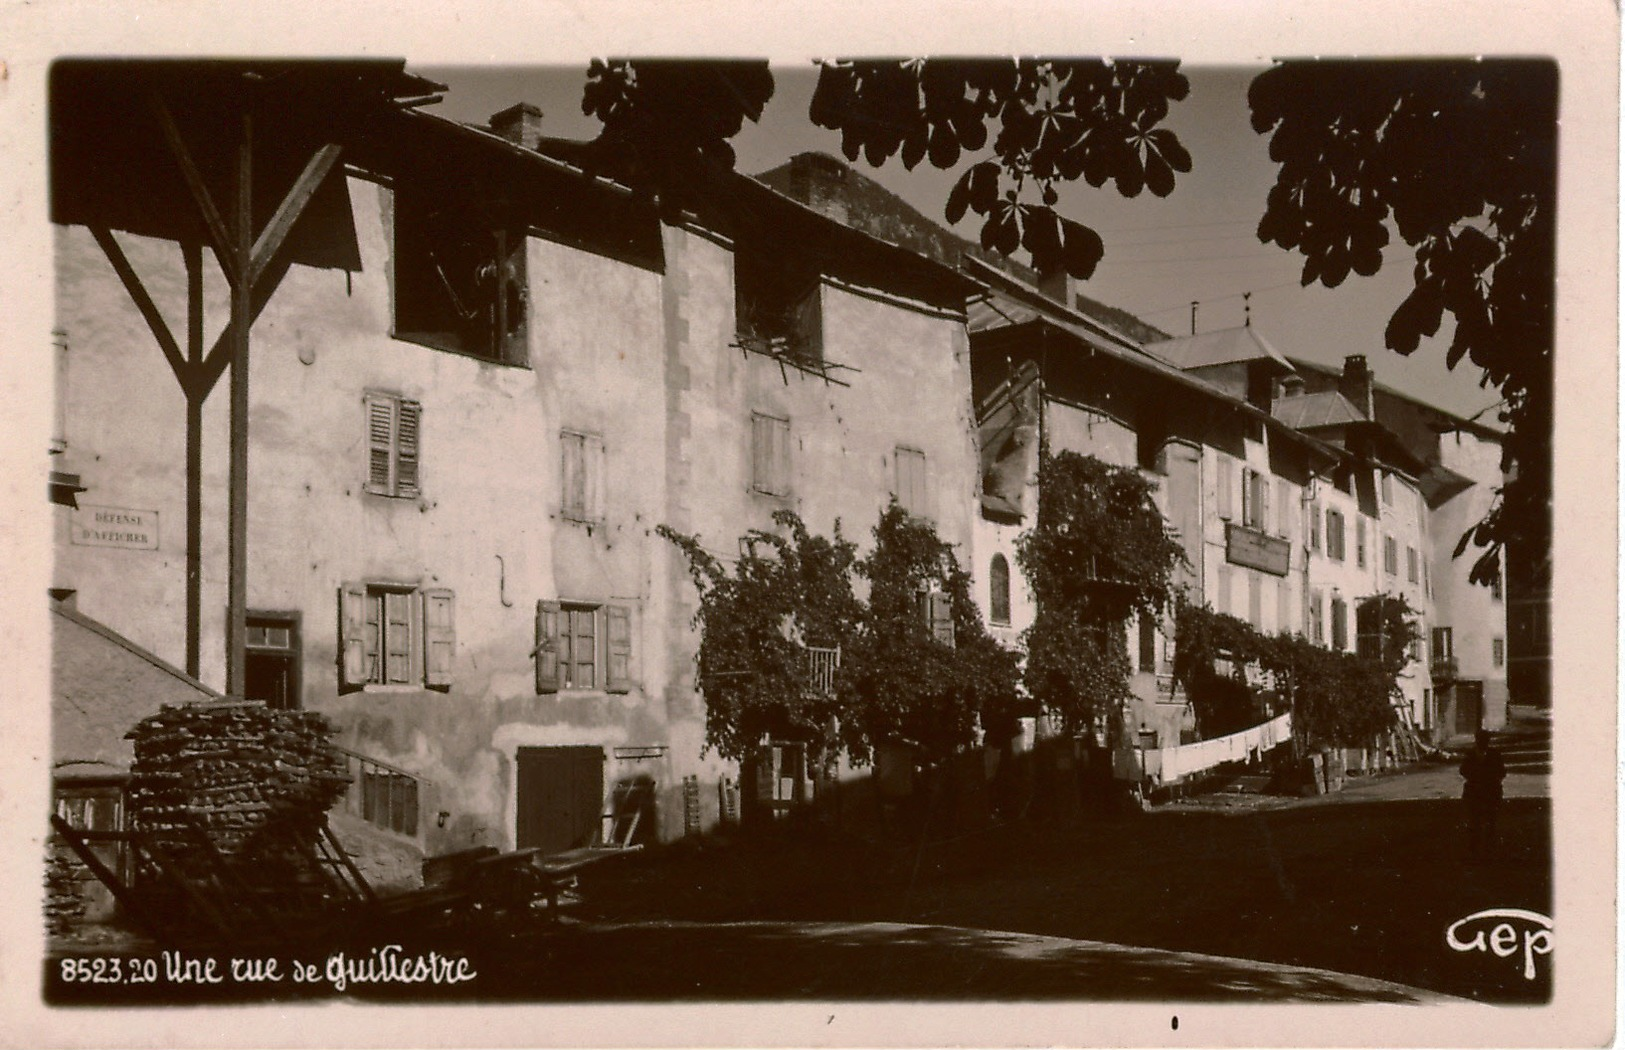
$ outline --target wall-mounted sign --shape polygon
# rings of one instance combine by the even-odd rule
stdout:
[[[74,511],[71,530],[71,542],[76,545],[109,547],[144,550],[156,550],[159,545],[159,516],[157,511],[81,504]]]
[[[1285,538],[1270,536],[1262,532],[1233,523],[1227,523],[1226,530],[1227,547],[1226,558],[1231,563],[1254,568],[1280,576],[1288,575],[1290,563],[1290,541]]]

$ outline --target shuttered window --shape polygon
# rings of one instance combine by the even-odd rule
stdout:
[[[1245,526],[1263,531],[1267,528],[1268,517],[1269,488],[1266,477],[1250,468],[1244,468],[1242,472],[1242,522]]]
[[[1418,583],[1420,579],[1419,575],[1418,552],[1415,548],[1407,546],[1406,551],[1407,579],[1410,583]]]
[[[1345,651],[1348,646],[1348,628],[1347,605],[1341,598],[1333,598],[1331,602],[1331,640],[1332,648],[1337,651]]]
[[[603,441],[599,436],[585,432],[565,431],[561,433],[562,462],[561,467],[561,515],[567,519],[580,522],[594,523],[604,520],[603,498],[605,490],[605,458]]]
[[[1290,538],[1293,534],[1293,501],[1290,485],[1286,479],[1277,479],[1276,486],[1277,521],[1275,530],[1276,534]]]
[[[935,641],[953,648],[955,641],[952,597],[946,593],[933,591],[920,596],[920,608],[926,625]]]
[[[778,496],[788,495],[790,490],[790,428],[788,420],[760,413],[752,413],[752,488],[761,493]]]
[[[990,619],[994,624],[1005,625],[1011,624],[1010,572],[1008,562],[1003,554],[995,554],[991,560],[989,576],[990,586]]]
[[[1217,512],[1220,519],[1228,520],[1234,517],[1235,484],[1235,462],[1227,455],[1219,452],[1217,460]]]
[[[1356,557],[1357,567],[1363,569],[1367,564],[1367,537],[1366,522],[1363,516],[1356,518]]]
[[[420,494],[420,443],[421,403],[389,394],[369,392],[365,396],[366,428],[368,460],[365,490],[378,495],[412,499]]]
[[[1344,516],[1339,510],[1329,509],[1326,513],[1326,552],[1328,557],[1340,561],[1345,560],[1346,555],[1345,536],[1345,521]]]
[[[1317,590],[1311,592],[1309,603],[1309,637],[1316,644],[1324,644],[1325,637],[1324,630],[1324,620],[1323,593]]]
[[[454,592],[444,589],[417,590],[407,586],[359,582],[345,584],[340,591],[341,686],[351,690],[373,685],[420,685],[443,689],[451,687],[455,656]]]
[[[622,694],[632,688],[632,623],[630,607],[618,604],[596,605],[541,600],[537,603],[535,659],[537,694],[599,690]]]
[[[1383,541],[1384,572],[1389,575],[1397,575],[1398,567],[1397,542],[1393,536],[1384,536]]]
[[[894,451],[894,464],[895,476],[894,493],[903,510],[913,516],[927,516],[927,466],[925,453],[915,449],[899,446]]]
[[[1321,504],[1316,500],[1310,504],[1309,537],[1309,545],[1311,549],[1317,551],[1321,549]]]

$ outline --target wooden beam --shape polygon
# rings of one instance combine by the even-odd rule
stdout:
[[[255,240],[247,270],[247,280],[251,288],[256,282],[285,241],[286,237],[315,193],[339,159],[341,148],[338,144],[328,144],[319,148],[307,162],[303,171],[280,203],[271,219]]]
[[[183,139],[171,113],[161,96],[154,92],[149,95],[149,103],[201,214],[216,257],[228,281],[235,287],[242,276],[232,246],[231,237],[223,219]]]
[[[166,322],[109,228],[92,225],[90,231],[117,273],[126,290],[148,325],[182,389],[190,394],[193,372],[181,355],[178,345]]]
[[[249,361],[253,285],[241,278],[232,286],[231,306],[232,332],[229,400],[228,545],[228,613],[226,627],[227,657],[226,693],[234,698],[245,697],[248,475]],[[253,150],[253,119],[249,109],[243,109],[237,146],[234,262],[241,277],[248,266],[254,242],[252,208]]]
[[[202,409],[208,390],[200,383],[203,364],[203,288],[201,247],[194,242],[181,245],[187,277],[188,299],[188,364],[197,387],[187,395],[186,412],[186,671],[196,680],[200,675],[201,585]]]
[[[214,387],[230,362],[235,336],[235,321],[228,321],[227,325],[217,337],[204,361],[196,379],[200,396],[206,396]],[[266,306],[291,264],[285,252],[273,256],[267,272],[261,274],[252,291],[249,324],[253,323]]]

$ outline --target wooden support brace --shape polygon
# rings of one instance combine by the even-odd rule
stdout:
[[[262,275],[313,196],[339,159],[341,147],[335,144],[328,144],[319,148],[307,162],[303,171],[280,203],[274,215],[255,240],[248,265],[247,280],[251,289],[257,285]]]
[[[161,96],[154,92],[149,95],[149,105],[152,110],[202,216],[215,255],[229,283],[235,286],[241,277],[228,229],[183,139],[171,113]]]
[[[193,371],[181,354],[178,344],[164,319],[110,229],[100,226],[91,226],[90,231],[117,273],[127,292],[146,322],[182,388],[190,398]]]

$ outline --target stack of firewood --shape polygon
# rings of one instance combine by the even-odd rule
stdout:
[[[128,735],[134,745],[129,804],[131,823],[136,830],[158,832],[201,828],[222,853],[235,853],[259,829],[272,821],[315,825],[344,792],[349,779],[342,756],[328,746],[331,730],[324,716],[312,712],[274,710],[257,701],[170,705],[136,725]]]

